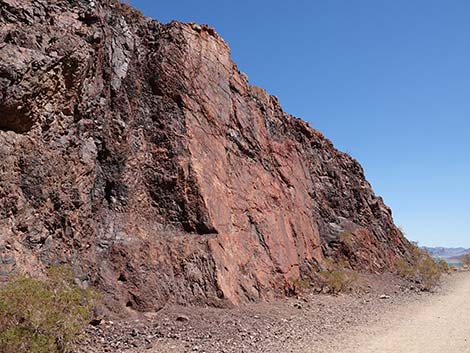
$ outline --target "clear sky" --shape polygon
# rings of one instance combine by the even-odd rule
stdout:
[[[265,88],[272,94],[276,95],[287,112],[302,118],[321,131],[340,149],[349,153],[361,163],[374,189],[393,210],[395,222],[405,230],[409,239],[431,246],[470,246],[470,0],[304,0],[294,1],[276,0],[264,1],[182,0],[166,1],[132,0],[131,4],[161,22],[178,21],[209,23],[231,46],[233,59],[249,77],[251,83]]]

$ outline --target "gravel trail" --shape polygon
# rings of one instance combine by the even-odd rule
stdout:
[[[465,353],[470,352],[470,276],[468,272],[458,275],[459,281],[453,281],[445,288],[445,292],[438,295],[427,297],[425,300],[405,305],[384,318],[372,324],[355,328],[353,333],[348,333],[343,337],[341,347],[335,348],[331,353]]]
[[[460,272],[445,276],[441,288],[434,294],[418,292],[412,284],[389,274],[368,276],[361,280],[362,292],[334,296],[309,293],[281,300],[223,309],[195,307],[168,306],[156,313],[148,313],[112,323],[106,320],[96,327],[90,327],[87,342],[80,352],[93,353],[103,352],[130,353],[337,353],[470,353],[470,272]]]

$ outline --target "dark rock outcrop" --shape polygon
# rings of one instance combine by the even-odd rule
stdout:
[[[198,303],[246,302],[288,292],[299,276],[315,279],[317,272],[340,260],[354,269],[378,272],[393,270],[395,260],[407,254],[409,244],[394,225],[389,208],[373,192],[359,164],[349,156],[336,150],[330,142],[306,123],[283,112],[276,98],[251,85],[231,60],[229,48],[211,27],[192,24],[162,24],[147,18],[130,7],[113,1],[54,0],[0,0],[0,276],[20,270],[35,272],[52,263],[71,262],[80,281],[101,287],[112,310],[124,305],[139,310],[156,310],[167,302]]]

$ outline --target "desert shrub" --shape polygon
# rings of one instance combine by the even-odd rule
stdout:
[[[442,259],[437,262],[437,264],[439,269],[441,273],[449,273],[451,269],[450,268],[449,264],[444,260]]]
[[[411,251],[411,257],[408,262],[402,259],[396,262],[396,267],[398,274],[407,279],[414,281],[420,285],[422,290],[430,291],[431,290],[438,285],[441,275],[441,268],[427,252],[414,245]]]
[[[311,286],[309,281],[306,280],[301,278],[298,278],[292,281],[292,288],[293,294],[300,294],[304,292],[309,289],[310,289]]]
[[[0,351],[4,353],[60,353],[71,352],[85,326],[89,322],[93,305],[97,298],[95,291],[91,289],[82,289],[74,283],[72,270],[68,267],[59,266],[49,269],[47,278],[43,280],[33,279],[25,275],[19,275],[12,279],[0,292]]]
[[[324,271],[320,272],[320,280],[323,288],[328,288],[332,293],[336,294],[350,289],[354,285],[358,282],[359,276],[357,272],[350,270],[338,269],[330,271]]]
[[[402,277],[411,280],[413,279],[414,274],[416,270],[414,266],[410,263],[404,259],[400,259],[396,261],[395,266],[398,274]]]
[[[333,260],[331,259],[325,259],[325,270],[319,272],[318,280],[322,291],[337,294],[341,292],[348,291],[359,288],[363,283],[363,279],[358,272],[353,269],[348,261],[343,258]],[[352,235],[349,233],[344,233],[340,235],[340,240],[343,245],[348,244],[352,244]]]

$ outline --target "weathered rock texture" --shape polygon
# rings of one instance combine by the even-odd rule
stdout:
[[[140,310],[156,310],[169,301],[183,303],[239,303],[287,293],[299,276],[314,279],[317,272],[340,260],[354,269],[372,271],[392,271],[396,259],[406,255],[409,244],[393,223],[390,210],[373,192],[359,164],[349,156],[336,150],[330,142],[306,123],[283,112],[276,98],[251,85],[232,61],[228,46],[211,27],[178,23],[162,24],[147,18],[131,8],[114,1],[44,0],[0,0],[0,275],[5,277],[20,269],[39,273],[44,266],[62,261],[73,264],[80,281],[100,286],[113,310],[125,305]]]

